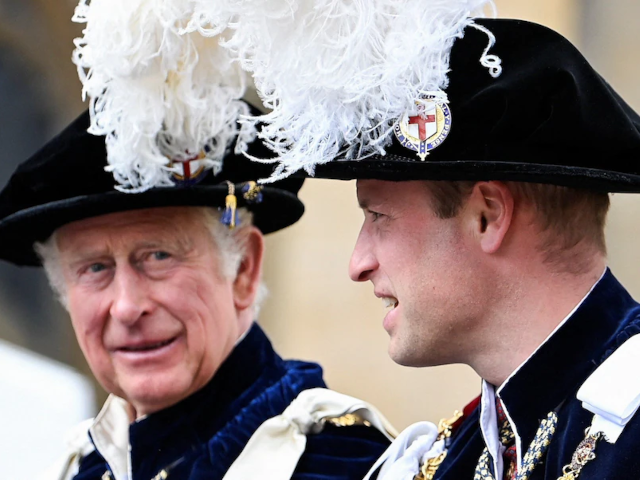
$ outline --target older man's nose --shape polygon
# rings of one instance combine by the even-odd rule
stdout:
[[[349,267],[349,275],[352,281],[359,282],[370,280],[371,275],[378,267],[378,263],[376,257],[372,252],[368,243],[362,231],[359,236],[351,256]]]
[[[132,325],[145,315],[149,313],[151,309],[151,305],[146,286],[146,280],[139,277],[133,268],[129,267],[123,267],[116,270],[113,282],[114,297],[111,305],[110,312],[112,318],[124,324]]]

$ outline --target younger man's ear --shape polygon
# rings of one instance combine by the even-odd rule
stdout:
[[[486,253],[496,253],[503,243],[512,221],[514,208],[514,199],[512,193],[505,183],[498,181],[476,182],[469,199],[468,206],[474,232],[481,248]]]
[[[235,281],[233,285],[234,303],[237,310],[242,310],[251,307],[255,300],[261,277],[264,252],[264,238],[261,232],[256,227],[252,227],[247,235],[246,240],[245,252],[238,269]]]

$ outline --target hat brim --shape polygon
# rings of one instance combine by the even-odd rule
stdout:
[[[513,162],[469,161],[429,161],[411,160],[391,154],[383,156],[376,155],[358,161],[340,160],[317,166],[312,178],[337,179],[341,180],[370,179],[393,181],[428,180],[461,181],[488,181],[492,180],[525,182],[550,184],[605,192],[630,193],[640,193],[640,175],[583,167]]]
[[[96,194],[78,196],[48,203],[21,210],[0,221],[0,257],[19,265],[38,266],[42,264],[33,249],[33,242],[46,240],[56,229],[71,222],[116,212],[152,208],[175,206],[205,206],[220,208],[224,206],[228,190],[227,184],[222,185],[198,186],[177,189],[172,187],[158,188],[142,193],[130,194],[113,191]],[[238,207],[246,207],[253,213],[255,226],[265,234],[284,228],[296,222],[304,212],[304,206],[297,196],[285,190],[266,186],[262,189],[263,200],[259,203],[248,203],[238,194]]]

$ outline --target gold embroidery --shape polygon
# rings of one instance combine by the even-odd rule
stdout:
[[[167,470],[163,469],[157,475],[152,478],[152,480],[165,480],[167,479],[169,475]]]
[[[369,427],[371,426],[371,423],[360,416],[356,414],[352,413],[348,413],[339,417],[325,419],[327,420],[325,421],[335,426],[341,427],[359,425],[363,425]]]
[[[248,181],[243,188],[243,198],[249,202],[253,202],[257,200],[260,193],[263,189],[263,186],[259,185],[254,181]]]

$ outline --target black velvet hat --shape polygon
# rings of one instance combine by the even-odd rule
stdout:
[[[450,54],[449,85],[444,89],[449,101],[437,112],[404,119],[404,125],[396,124],[391,144],[385,147],[386,155],[374,154],[366,158],[345,160],[343,156],[316,168],[314,177],[340,179],[377,179],[397,181],[422,179],[443,180],[504,180],[545,183],[610,192],[640,192],[640,118],[593,68],[570,42],[559,34],[543,26],[520,20],[494,19],[477,19],[476,23],[492,32],[496,40],[490,52],[501,59],[502,72],[495,79],[479,61],[487,45],[487,34],[467,26],[463,38],[456,39]],[[427,152],[423,161],[418,154]]]
[[[273,166],[249,161],[243,156],[229,153],[225,156],[222,171],[215,176],[209,169],[198,183],[176,181],[176,186],[153,188],[142,193],[123,193],[114,189],[114,176],[105,170],[107,152],[104,138],[87,133],[89,114],[87,110],[63,131],[29,159],[19,166],[0,195],[0,258],[21,265],[41,265],[33,249],[33,242],[45,240],[59,227],[70,222],[100,215],[129,210],[171,206],[209,206],[223,208],[229,191],[229,182],[234,184],[238,207],[246,207],[253,213],[255,225],[265,234],[284,228],[296,222],[303,215],[304,207],[297,194],[304,180],[292,178],[262,188],[260,201],[246,199],[242,192],[247,183],[270,175]],[[259,142],[252,142],[249,151],[256,156],[267,157],[270,152]]]

